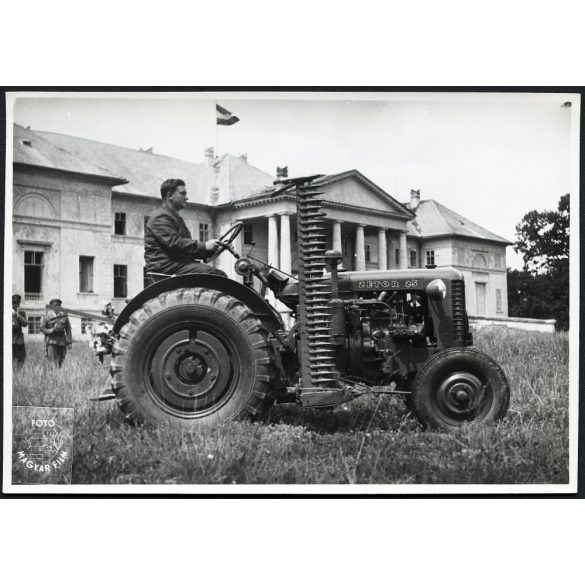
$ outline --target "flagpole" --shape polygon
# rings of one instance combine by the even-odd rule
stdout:
[[[215,157],[217,158],[219,155],[218,134],[218,129],[219,125],[217,121],[217,102],[215,102],[215,109],[214,113],[215,119]]]
[[[219,154],[218,131],[219,126],[217,116],[217,100],[215,103],[215,109],[214,113],[215,119],[215,157],[214,155],[215,160],[218,160]],[[216,198],[218,195],[218,180],[219,168],[213,167],[214,175],[214,192]]]

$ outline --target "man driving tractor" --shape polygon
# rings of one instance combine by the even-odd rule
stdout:
[[[171,275],[176,274],[204,273],[227,277],[227,275],[222,271],[202,262],[212,256],[220,247],[219,239],[211,239],[205,242],[200,242],[193,240],[187,227],[179,212],[186,207],[188,199],[185,183],[182,179],[167,179],[162,184],[160,190],[163,201],[161,206],[150,218],[146,226],[144,235],[146,273],[152,272]]]

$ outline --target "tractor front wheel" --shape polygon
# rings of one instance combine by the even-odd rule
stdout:
[[[504,417],[508,409],[510,397],[509,384],[501,367],[488,356],[477,350],[470,348],[453,348],[438,352],[429,359],[416,374],[412,388],[411,402],[414,412],[424,426],[436,429],[450,430],[468,424],[488,423],[496,421]]]
[[[112,387],[127,421],[134,424],[147,421],[157,426],[185,430],[253,417],[270,401],[270,384],[274,375],[274,352],[262,323],[245,305],[235,298],[218,291],[199,288],[184,288],[162,294],[148,301],[132,315],[129,321],[120,331],[120,337],[113,349],[114,358],[111,365]]]

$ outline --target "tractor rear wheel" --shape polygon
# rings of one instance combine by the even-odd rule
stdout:
[[[129,321],[120,331],[120,337],[114,346],[111,369],[112,388],[127,421],[136,424],[147,421],[157,426],[186,430],[252,417],[260,413],[264,405],[270,401],[270,386],[275,370],[274,352],[265,329],[257,317],[239,300],[222,292],[200,288],[184,288],[162,294],[148,301],[132,315]]]
[[[470,348],[452,348],[435,353],[416,374],[412,388],[411,401],[413,410],[423,425],[431,428],[449,430],[468,424],[488,423],[496,421],[504,417],[508,409],[510,397],[509,384],[501,367],[488,356],[477,350]]]

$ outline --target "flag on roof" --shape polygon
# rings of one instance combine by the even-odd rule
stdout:
[[[216,104],[216,108],[217,124],[220,125],[232,125],[238,122],[239,118],[232,113],[218,104]]]

